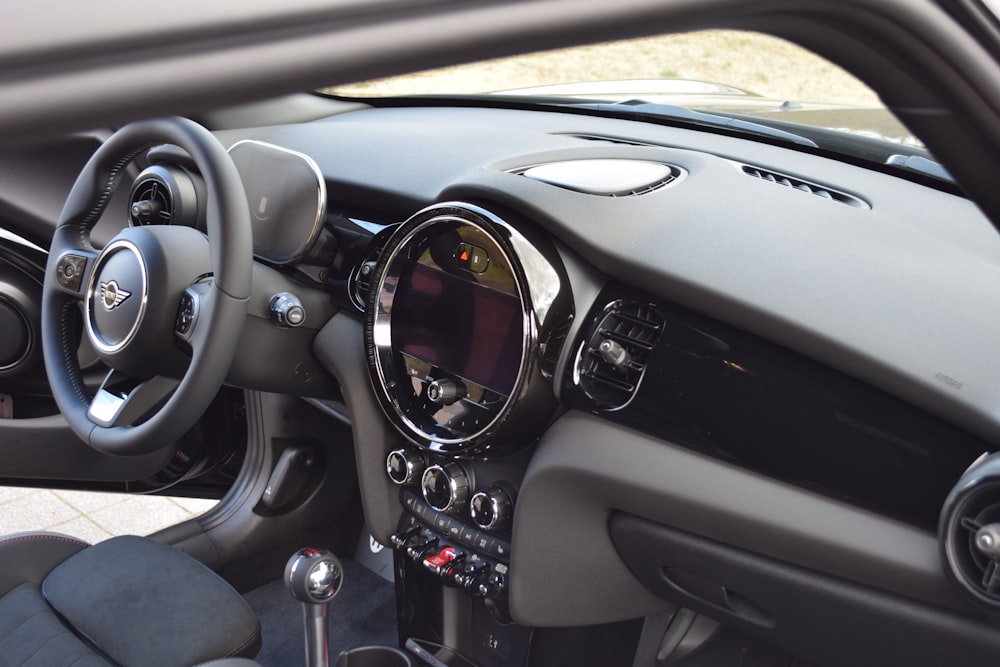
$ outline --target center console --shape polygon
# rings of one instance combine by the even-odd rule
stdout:
[[[572,318],[572,301],[559,255],[544,237],[534,237],[526,226],[514,227],[496,213],[468,203],[448,203],[426,209],[398,227],[385,244],[372,271],[366,302],[365,336],[370,379],[384,413],[409,442],[387,454],[386,475],[398,488],[403,515],[392,538],[401,641],[429,664],[497,666],[526,663],[533,632],[511,622],[507,598],[511,577],[517,577],[510,560],[518,489],[533,444],[556,409],[551,376]]]

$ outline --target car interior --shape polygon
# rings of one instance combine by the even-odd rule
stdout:
[[[1000,19],[979,0],[629,1],[418,2],[177,3],[154,21],[135,21],[135,7],[113,0],[98,8],[43,0],[0,11],[0,154],[0,484],[218,498],[213,510],[145,537],[118,537],[92,546],[68,536],[38,533],[0,538],[0,665],[439,666],[771,667],[996,664],[1000,651],[1000,353],[1000,121]],[[766,114],[680,109],[646,99],[567,98],[556,92],[345,96],[336,86],[473,61],[617,40],[712,29],[773,35],[820,55],[869,85],[910,137],[905,143],[848,126],[799,124],[791,101]]]

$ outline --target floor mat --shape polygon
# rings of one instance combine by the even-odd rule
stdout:
[[[329,605],[328,624],[331,664],[341,652],[354,647],[377,644],[397,646],[397,632],[395,616],[394,586],[366,568],[351,561],[342,561],[345,575],[342,589]],[[262,627],[262,647],[256,659],[263,667],[301,667],[305,662],[303,613],[301,604],[290,595],[282,581],[278,580],[248,593],[245,597],[260,619]]]

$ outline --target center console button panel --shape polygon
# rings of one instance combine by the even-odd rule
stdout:
[[[438,576],[445,585],[462,588],[472,596],[499,599],[505,598],[509,566],[510,542],[478,529],[435,509],[413,491],[406,488],[401,494],[403,505],[408,511],[401,521],[397,534],[392,537],[392,543],[398,552]]]

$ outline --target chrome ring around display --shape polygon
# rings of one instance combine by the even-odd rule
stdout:
[[[426,431],[400,410],[398,401],[389,390],[397,385],[399,378],[391,377],[390,368],[395,364],[391,330],[391,311],[402,269],[411,245],[415,240],[425,238],[432,227],[444,225],[472,227],[491,239],[507,265],[513,268],[515,264],[510,255],[497,238],[496,232],[477,222],[451,211],[464,209],[472,217],[483,218],[514,235],[518,233],[501,219],[477,207],[461,204],[448,204],[437,208],[445,209],[413,228],[389,250],[383,264],[384,268],[373,287],[375,309],[372,328],[372,340],[375,350],[373,360],[378,379],[378,388],[393,407],[396,416],[414,436],[421,440],[420,444],[433,450],[448,451],[462,450],[490,434],[503,419],[524,383],[530,352],[537,344],[537,331],[532,318],[530,304],[526,303],[526,291],[516,271],[511,270],[517,298],[521,304],[522,349],[518,370],[512,388],[503,405],[489,421],[475,432],[462,437],[450,438]],[[416,215],[427,214],[435,209],[428,209]]]

